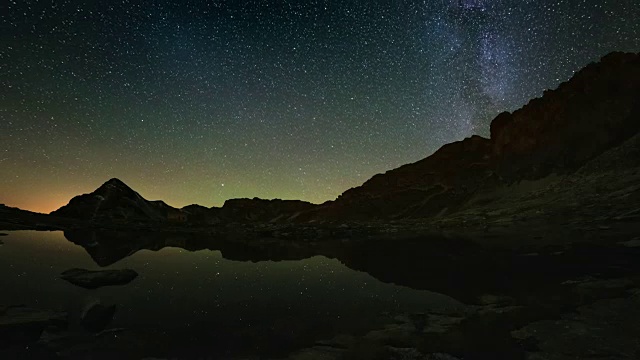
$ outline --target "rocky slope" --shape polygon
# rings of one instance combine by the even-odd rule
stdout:
[[[85,220],[106,221],[166,221],[171,212],[179,212],[179,210],[168,205],[161,201],[151,201],[147,200],[120,180],[114,178],[106,182],[93,192],[89,194],[85,194],[74,197],[68,204],[52,212],[51,215],[61,217]]]
[[[244,222],[266,222],[287,221],[295,218],[302,212],[313,209],[316,205],[308,202],[296,200],[285,200],[277,199],[269,200],[254,198],[252,199],[231,199],[226,201],[220,209],[217,209],[218,215],[223,221]]]
[[[4,204],[0,204],[0,229],[7,230],[25,230],[29,229],[44,230],[54,230],[66,227],[76,222],[76,220],[57,217],[47,214],[37,213],[6,206]]]
[[[640,54],[612,53],[576,73],[569,81],[562,84],[555,90],[546,91],[542,97],[534,100],[513,113],[502,113],[491,122],[491,139],[476,136],[444,146],[427,158],[375,176],[361,186],[347,190],[334,202],[325,205],[303,218],[328,219],[397,219],[448,216],[468,207],[470,199],[525,180],[539,180],[553,174],[560,175],[572,174],[586,164],[631,138],[640,131]],[[609,164],[622,172],[625,164]],[[509,192],[502,192],[501,196],[509,196]]]
[[[555,90],[550,90],[513,113],[502,113],[491,122],[491,139],[475,136],[443,146],[429,157],[374,176],[361,186],[347,190],[334,201],[316,205],[302,201],[249,199],[230,199],[221,208],[190,205],[181,209],[174,208],[161,201],[148,201],[118,179],[111,179],[92,193],[75,197],[65,206],[51,213],[56,217],[82,220],[120,222],[164,222],[212,225],[223,223],[268,223],[277,222],[403,220],[428,219],[444,226],[464,222],[490,223],[491,214],[511,213],[512,218],[533,208],[552,210],[554,203],[569,213],[569,206],[596,204],[609,194],[622,191],[623,179],[634,179],[638,166],[637,135],[640,131],[640,54],[612,53],[581,70]],[[565,204],[557,201],[562,193],[574,194]],[[596,197],[589,194],[593,186],[605,187]]]
[[[172,207],[161,201],[151,201],[147,200],[120,180],[115,178],[106,182],[93,192],[74,197],[68,204],[50,214],[55,217],[107,223],[119,222],[124,223],[133,222],[142,223],[151,222],[160,223],[164,222],[176,224],[183,223],[202,225],[213,225],[221,223],[239,223],[284,221],[296,216],[300,213],[312,209],[315,205],[307,202],[294,200],[238,199],[227,200],[221,208],[215,207],[210,208],[193,204],[180,209]]]

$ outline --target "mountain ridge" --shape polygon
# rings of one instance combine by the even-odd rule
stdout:
[[[542,97],[533,99],[517,111],[500,113],[491,123],[491,135],[489,139],[474,135],[463,140],[444,145],[428,157],[373,176],[360,186],[347,190],[328,206],[318,208],[312,218],[365,220],[363,219],[382,219],[420,218],[451,214],[458,210],[477,192],[487,191],[524,180],[537,180],[553,174],[566,174],[574,172],[591,160],[634,136],[640,129],[640,54],[614,52],[576,72],[571,79],[559,85],[558,89],[545,91]]]
[[[303,211],[308,210],[317,205],[299,200],[292,200],[249,198],[227,199],[222,207],[212,207],[208,208],[194,203],[181,208],[172,207],[161,200],[148,200],[119,179],[112,178],[101,185],[93,192],[76,196],[66,205],[50,213],[54,217],[71,218],[85,221],[148,222],[170,222],[179,223],[188,222],[211,225],[223,222],[253,222],[257,221],[270,222],[285,220]]]
[[[80,219],[85,220],[104,220],[108,219],[112,220],[133,221],[162,221],[166,219],[169,213],[178,211],[178,209],[171,207],[161,200],[149,201],[127,185],[122,181],[116,178],[112,178],[104,183],[94,191],[90,193],[77,196],[71,199],[69,203],[50,213],[51,215],[55,216]]]
[[[542,97],[532,99],[520,109],[499,114],[491,123],[489,139],[477,135],[444,145],[432,154],[418,161],[375,175],[359,186],[346,190],[337,199],[318,205],[298,200],[228,199],[221,208],[208,208],[193,204],[180,209],[174,208],[160,201],[149,201],[117,179],[111,179],[92,193],[74,197],[69,204],[53,212],[52,215],[85,219],[94,218],[165,221],[173,214],[183,213],[201,223],[214,224],[225,222],[291,222],[430,218],[450,215],[468,206],[469,200],[481,194],[525,180],[538,180],[553,174],[570,174],[607,151],[631,138],[640,131],[640,54],[614,52],[576,72],[572,78],[560,84],[557,89],[545,91]]]

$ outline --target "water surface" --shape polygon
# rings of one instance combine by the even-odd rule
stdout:
[[[5,244],[0,247],[0,287],[4,289],[0,304],[22,304],[34,307],[64,310],[70,314],[73,326],[85,304],[98,299],[104,304],[117,304],[117,312],[110,327],[131,329],[141,333],[166,334],[170,340],[163,343],[162,349],[175,353],[196,347],[227,354],[284,354],[317,341],[345,333],[361,333],[381,325],[396,314],[432,311],[447,311],[461,305],[451,298],[437,293],[382,282],[363,272],[352,270],[337,260],[321,256],[314,256],[299,260],[250,262],[228,260],[217,250],[188,251],[179,247],[158,246],[159,250],[138,249],[109,265],[100,267],[87,252],[101,245],[89,238],[83,247],[67,240],[62,232],[13,231],[3,238]],[[77,287],[59,278],[61,272],[75,267],[93,270],[131,268],[140,274],[131,284],[90,290]]]

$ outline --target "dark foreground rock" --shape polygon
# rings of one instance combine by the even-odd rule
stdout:
[[[116,310],[116,305],[103,305],[98,301],[94,301],[86,306],[81,315],[80,323],[85,330],[92,332],[100,332],[106,328],[112,320]]]
[[[532,292],[529,299],[519,299],[493,294],[485,294],[474,304],[468,305],[464,308],[439,313],[433,312],[402,314],[390,314],[383,327],[375,329],[363,334],[340,334],[331,339],[316,342],[311,346],[293,353],[289,358],[297,360],[310,359],[477,359],[532,360],[609,359],[628,360],[640,358],[640,343],[637,336],[640,332],[640,278],[639,277],[605,278],[588,277],[567,281],[558,288],[554,288],[553,293]]]
[[[24,342],[28,342],[37,340],[45,329],[51,327],[66,327],[67,323],[67,315],[66,313],[49,310],[37,309],[19,306],[0,308],[0,347],[4,347]]]
[[[61,274],[61,278],[75,285],[88,289],[94,289],[105,286],[122,285],[128,284],[135,279],[138,275],[135,271],[130,269],[94,271],[76,268],[65,271]]]
[[[640,359],[640,343],[637,336],[640,332],[640,289],[630,290],[631,296],[620,298],[600,300],[588,305],[580,307],[575,312],[563,315],[560,319],[538,321],[512,332],[512,337],[535,345],[536,350],[528,354],[527,359],[548,359],[558,360],[581,359]]]

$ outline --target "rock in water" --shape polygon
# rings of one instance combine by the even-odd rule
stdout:
[[[139,275],[132,269],[92,271],[74,268],[66,271],[61,274],[61,278],[75,285],[88,289],[95,289],[103,286],[124,285],[129,283]]]
[[[106,306],[101,304],[99,300],[96,300],[86,306],[81,315],[80,323],[85,330],[96,333],[105,329],[112,320],[116,310],[116,306],[112,305]]]
[[[605,299],[577,308],[575,312],[563,315],[560,319],[536,321],[511,332],[512,337],[521,342],[529,342],[535,344],[534,352],[530,353],[526,359],[637,359],[640,352],[640,343],[637,336],[640,332],[640,289],[634,289],[622,298]]]
[[[49,310],[37,309],[29,308],[21,306],[12,306],[14,307],[0,308],[0,347],[18,342],[21,343],[25,341],[36,341],[40,336],[43,330],[51,326],[63,328],[67,326],[67,315],[66,313]]]

